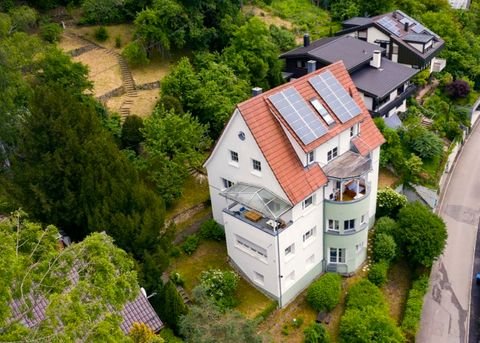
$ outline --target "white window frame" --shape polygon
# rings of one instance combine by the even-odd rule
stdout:
[[[252,167],[254,172],[256,172],[261,173],[262,169],[261,164],[261,162],[255,159],[252,159]]]
[[[356,219],[347,219],[349,220],[344,220],[344,231],[350,231],[355,230],[356,224]],[[353,222],[353,226],[352,228],[352,224]]]
[[[303,235],[303,242],[306,243],[312,241],[316,234],[316,226],[314,226],[314,227],[306,231]]]
[[[365,245],[365,242],[363,241],[361,242],[357,244],[356,243],[355,249],[356,247],[356,252],[357,254],[361,252],[363,249]]]
[[[332,219],[328,219],[327,228],[328,232],[329,231],[339,232],[339,220]]]
[[[307,164],[311,164],[315,162],[315,150],[313,150],[308,153],[307,154]]]
[[[314,205],[315,201],[315,194],[312,194],[312,195],[306,198],[302,203],[302,209],[306,209],[313,205]]]
[[[285,252],[285,256],[293,256],[295,253],[295,243],[293,243],[287,247],[284,252]]]
[[[366,213],[362,215],[360,221],[360,225],[366,224],[367,221],[366,220],[368,217],[368,213]]]
[[[328,258],[329,263],[336,264],[345,264],[347,259],[346,258],[346,249],[344,248],[334,248],[330,247],[329,249],[329,253]],[[335,260],[336,261],[332,261],[332,252],[334,252]],[[343,251],[343,254],[340,253]]]
[[[262,261],[266,262],[268,257],[268,254],[266,249],[261,247],[254,243],[240,236],[236,235],[236,239],[235,246],[239,249],[256,258]]]
[[[234,182],[229,180],[225,178],[221,178],[222,180],[223,189],[227,189],[233,186],[234,184]]]
[[[338,147],[334,147],[334,148],[328,151],[327,154],[327,160],[328,162],[334,159],[338,156]]]
[[[238,164],[239,160],[239,157],[238,152],[231,150],[230,151],[230,158],[231,162]]]
[[[259,284],[262,285],[264,285],[264,275],[259,273],[255,271],[254,272],[254,281]]]

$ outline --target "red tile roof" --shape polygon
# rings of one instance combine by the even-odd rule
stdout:
[[[363,156],[383,143],[384,139],[371,118],[342,61],[339,61],[296,80],[275,88],[241,103],[237,106],[239,110],[279,183],[290,201],[295,204],[301,201],[328,182],[327,177],[319,165],[315,164],[306,167],[302,164],[281,125],[281,121],[305,152],[311,151],[356,123],[361,122],[361,138],[356,139],[355,145]],[[289,87],[294,87],[304,99],[308,100],[314,97],[318,98],[330,113],[337,123],[325,135],[305,146],[270,103],[267,97]],[[318,94],[308,81],[313,76],[321,73],[329,69],[337,79],[350,94],[362,111],[359,115],[342,124]]]

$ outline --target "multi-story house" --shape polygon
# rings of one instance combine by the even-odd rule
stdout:
[[[324,271],[333,271],[343,274],[353,274],[366,259],[368,229],[374,224],[380,147],[384,140],[371,118],[343,63],[337,62],[264,93],[255,88],[257,95],[238,105],[205,165],[207,170],[214,219],[225,227],[227,249],[230,260],[245,277],[284,306]]]
[[[369,18],[363,17],[355,17],[345,21],[342,23],[343,29],[335,34],[338,36],[348,35],[377,45],[385,49],[386,55],[391,61],[403,64],[418,69],[424,69],[429,68],[431,72],[440,72],[446,65],[446,60],[436,57],[444,46],[444,41],[436,34],[400,10],[397,10],[392,12]]]
[[[399,122],[397,114],[401,112],[405,112],[407,108],[406,99],[414,93],[417,87],[410,80],[417,74],[418,70],[391,61],[385,57],[385,49],[371,43],[348,36],[332,37],[321,39],[310,43],[309,35],[304,35],[304,45],[283,54],[279,57],[285,60],[285,71],[284,75],[285,79],[297,78],[312,70],[324,67],[339,60],[343,61],[355,85],[360,92],[367,107],[373,117],[395,118]]]

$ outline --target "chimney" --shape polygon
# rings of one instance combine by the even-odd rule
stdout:
[[[305,34],[304,35],[303,39],[304,43],[304,47],[308,47],[310,44],[310,37],[308,33],[307,33]]]
[[[311,73],[315,71],[316,69],[316,61],[314,60],[311,60],[307,61],[307,73]]]
[[[378,69],[381,67],[381,51],[379,50],[374,50],[373,52],[373,56],[371,62],[370,61],[370,66],[371,66]]]
[[[258,87],[254,87],[253,89],[252,87],[252,97],[254,97],[261,94],[262,92],[262,88]]]
[[[408,32],[409,28],[409,22],[408,21],[404,23],[404,31]]]

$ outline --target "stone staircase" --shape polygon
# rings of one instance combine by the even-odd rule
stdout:
[[[66,31],[64,35],[81,43],[82,47],[74,50],[76,55],[77,56],[83,53],[96,49],[101,49],[107,54],[114,56],[117,60],[120,67],[123,89],[126,94],[126,98],[120,106],[119,113],[122,119],[124,119],[131,114],[131,107],[133,106],[135,98],[139,97],[134,80],[128,65],[124,58],[114,50],[103,47],[92,41],[74,33]]]
[[[183,287],[177,285],[176,288],[178,292],[182,298],[184,303],[188,305],[189,304],[192,302],[186,293]]]

